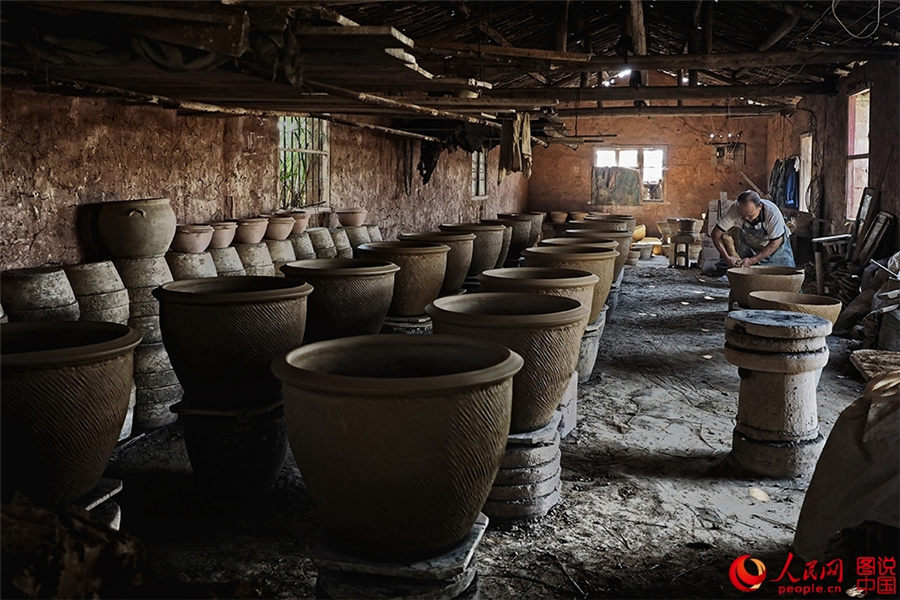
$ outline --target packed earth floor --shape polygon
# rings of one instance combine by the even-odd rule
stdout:
[[[703,276],[696,270],[674,270],[657,257],[626,269],[619,304],[606,327],[593,377],[579,388],[577,429],[562,443],[562,491],[560,503],[544,518],[532,524],[490,525],[477,554],[481,598],[542,598],[742,597],[729,581],[728,566],[739,555],[751,553],[779,572],[786,562],[809,478],[767,480],[739,473],[728,460],[737,406],[739,382],[737,368],[725,361],[723,350],[728,281]],[[209,598],[315,597],[315,572],[307,547],[322,531],[298,470],[290,458],[272,494],[231,504],[206,494],[195,485],[178,423],[148,434],[117,450],[108,474],[123,479],[126,487],[117,499],[123,508],[123,529],[137,535],[144,547],[150,572],[141,594],[148,597]],[[849,362],[849,341],[830,337],[831,358],[817,391],[821,433],[827,437],[840,411],[858,397],[864,384]],[[768,584],[753,597],[775,596],[775,584]],[[795,557],[790,572],[799,573],[803,567]]]

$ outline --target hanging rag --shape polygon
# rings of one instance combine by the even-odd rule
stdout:
[[[528,114],[518,113],[514,119],[504,120],[501,127],[499,163],[498,168],[498,183],[502,182],[506,174],[512,172],[522,172],[526,178],[530,177],[532,161],[530,118]]]

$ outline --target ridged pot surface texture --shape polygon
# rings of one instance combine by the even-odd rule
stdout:
[[[593,300],[591,305],[592,309],[599,306],[601,310],[607,300],[614,277],[616,261],[619,255],[618,251],[604,248],[594,248],[575,245],[576,246],[547,246],[525,249],[525,266],[538,266],[580,270],[592,273],[598,277],[599,281],[595,287]]]
[[[586,271],[548,267],[518,267],[488,270],[478,276],[482,292],[514,292],[543,294],[570,298],[580,301],[591,309],[588,322],[593,323],[599,316],[603,306],[593,307],[595,288],[600,279],[595,275]]]
[[[466,277],[471,264],[475,238],[474,234],[462,232],[439,232],[402,233],[398,236],[400,240],[414,240],[445,244],[450,248],[447,257],[447,266],[441,289],[441,294],[455,293],[461,288]]]
[[[490,225],[478,223],[455,223],[453,224],[443,224],[439,226],[440,231],[473,233],[476,237],[473,243],[473,251],[472,260],[468,272],[468,277],[473,277],[485,270],[495,267],[501,254],[504,238],[505,225]]]
[[[395,274],[393,298],[388,312],[390,316],[404,317],[424,314],[425,307],[439,295],[444,279],[450,247],[440,243],[413,241],[383,241],[359,245],[358,251],[361,258],[380,260],[391,262],[399,266],[401,270]]]
[[[616,259],[613,280],[617,281],[623,269],[630,250],[631,240],[631,232],[603,232],[590,229],[567,229],[564,233],[565,236],[585,238],[594,241],[609,240],[613,240],[617,242],[619,255]]]

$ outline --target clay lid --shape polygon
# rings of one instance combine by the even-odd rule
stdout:
[[[572,288],[593,285],[599,282],[599,277],[589,272],[580,270],[549,267],[517,267],[513,268],[503,268],[486,270],[475,277],[480,281],[491,280],[502,280],[515,281],[515,285],[521,288],[525,287],[537,289],[545,289],[549,287],[558,288]]]
[[[405,254],[435,254],[446,253],[450,251],[450,247],[442,243],[408,240],[398,240],[396,241],[378,241],[361,244],[356,249],[362,252],[379,252]]]
[[[213,231],[214,229],[211,225],[199,224],[184,224],[182,225],[177,225],[175,230],[181,233],[207,233]]]
[[[466,326],[476,326],[490,328],[541,328],[562,326],[586,319],[590,313],[590,308],[577,300],[565,297],[530,293],[504,292],[485,292],[474,294],[469,294],[439,298],[426,307],[426,313],[434,319]]]
[[[152,291],[153,296],[162,302],[168,302],[184,304],[207,305],[258,303],[306,297],[312,292],[313,288],[310,284],[300,281],[274,277],[256,276],[245,276],[243,277],[221,277],[183,280],[166,283]]]
[[[279,356],[273,361],[272,369],[276,376],[285,383],[326,392],[351,395],[363,402],[368,395],[391,396],[402,394],[436,392],[498,383],[509,379],[519,372],[525,362],[520,355],[501,345],[466,337],[436,334],[423,336],[397,335],[372,335],[348,337],[308,344]]]
[[[137,330],[121,324],[102,322],[81,322],[42,321],[35,322],[3,324],[0,351],[4,368],[25,367],[42,367],[58,365],[80,364],[98,361],[129,352],[140,343],[143,335]]]
[[[541,256],[545,255],[566,256],[571,256],[588,260],[614,260],[620,253],[616,250],[605,248],[594,248],[581,245],[552,245],[527,248],[523,250],[523,254],[526,258],[532,254]]]
[[[467,232],[438,231],[436,232],[425,232],[403,233],[399,234],[398,239],[405,240],[438,241],[438,243],[449,242],[460,242],[471,241],[476,238],[475,234]]]
[[[831,322],[819,316],[803,313],[774,310],[737,310],[729,313],[726,317],[726,329],[761,337],[766,337],[788,339],[798,339],[828,336],[832,330]]]
[[[301,278],[306,275],[343,277],[351,275],[382,275],[394,273],[400,270],[399,266],[391,262],[381,260],[357,258],[338,258],[324,259],[310,259],[288,262],[281,267],[281,271],[288,277]]]
[[[501,232],[505,230],[506,225],[492,225],[480,223],[450,223],[438,225],[442,231],[447,230],[455,230],[479,232],[497,231]]]
[[[220,222],[215,222],[208,224],[215,229],[234,229],[238,227],[238,223],[234,221],[224,221]]]

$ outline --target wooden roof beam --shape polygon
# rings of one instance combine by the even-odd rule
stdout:
[[[533,103],[548,103],[584,101],[601,101],[647,99],[669,100],[686,99],[705,99],[751,97],[790,97],[816,95],[831,95],[837,92],[836,86],[826,84],[785,84],[780,86],[759,85],[702,86],[694,87],[664,86],[646,86],[639,88],[624,87],[574,88],[505,88],[492,90],[479,99],[429,99],[430,103],[453,101],[467,101],[473,104],[487,104],[495,100],[515,100]]]
[[[798,17],[805,20],[815,22],[820,20],[825,24],[832,28],[843,30],[843,26],[830,15],[831,9],[830,2],[824,13],[820,13],[816,10],[805,8],[802,4],[768,0],[761,0],[759,4],[775,11]],[[900,32],[891,29],[879,23],[875,33],[885,36],[888,40],[900,43]]]
[[[770,105],[768,106],[742,106],[738,107],[716,106],[663,106],[563,109],[557,109],[557,114],[561,117],[630,117],[639,116],[654,117],[699,116],[761,117],[783,112],[796,110],[792,105]]]

